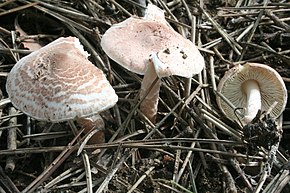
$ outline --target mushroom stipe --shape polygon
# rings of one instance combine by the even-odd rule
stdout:
[[[217,90],[233,104],[237,108],[244,108],[245,112],[243,117],[238,117],[246,124],[250,122],[254,119],[256,115],[259,110],[263,111],[267,111],[271,108],[273,108],[270,113],[271,117],[276,118],[281,115],[285,108],[287,100],[287,90],[283,80],[281,76],[272,68],[264,64],[254,63],[247,63],[243,65],[238,65],[228,70],[224,76],[220,81]],[[238,121],[237,115],[235,114],[233,109],[223,100],[218,95],[217,99],[217,103],[221,110],[229,119]],[[274,108],[271,106],[275,103],[277,103]]]
[[[101,45],[106,54],[113,60],[128,70],[144,76],[141,87],[140,99],[144,98],[140,106],[140,109],[146,117],[154,123],[156,118],[160,85],[160,81],[159,79],[145,98],[143,96],[150,87],[155,78],[160,78],[172,75],[176,75],[188,78],[191,78],[192,76],[201,72],[205,65],[203,57],[193,43],[185,38],[175,31],[166,21],[163,11],[154,5],[150,4],[149,3],[144,18],[131,17],[120,23],[114,25],[106,31],[101,40]]]

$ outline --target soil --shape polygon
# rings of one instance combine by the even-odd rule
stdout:
[[[289,192],[289,184],[290,116],[289,99],[282,115],[283,119],[264,116],[263,111],[256,121],[243,127],[236,121],[231,120],[223,114],[216,102],[217,93],[214,89],[227,70],[237,65],[242,65],[248,62],[262,63],[271,67],[279,73],[285,83],[288,95],[290,84],[289,3],[284,1],[254,1],[238,0],[192,1],[187,0],[151,1],[164,10],[168,23],[186,38],[194,41],[205,60],[205,69],[199,76],[194,75],[190,84],[186,79],[176,76],[163,78],[159,96],[158,110],[155,123],[150,122],[139,110],[138,95],[143,76],[133,73],[122,67],[106,55],[100,44],[101,37],[112,25],[123,21],[131,16],[141,17],[144,12],[142,5],[145,1],[139,0],[99,0],[77,1],[73,0],[59,1],[50,0],[38,1],[5,1],[0,1],[0,89],[1,93],[0,112],[0,192],[133,192],[137,193],[178,192],[218,193],[227,192],[247,193],[252,192]],[[118,103],[112,108],[100,114],[105,124],[93,138],[98,138],[95,143],[90,140],[88,144],[83,143],[89,132],[97,128],[97,124],[86,124],[85,133],[77,134],[84,128],[77,121],[53,123],[34,120],[13,107],[10,101],[5,86],[8,73],[19,59],[60,37],[77,36],[89,55],[89,60],[104,72],[119,98]],[[188,95],[185,90],[189,84],[191,87]],[[261,177],[268,173],[265,180]],[[196,21],[194,26],[191,21]]]

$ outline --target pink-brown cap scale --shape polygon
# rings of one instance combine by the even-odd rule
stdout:
[[[176,75],[190,78],[194,75],[199,73],[204,67],[204,60],[197,48],[193,43],[175,31],[169,25],[166,21],[162,10],[155,6],[149,4],[144,18],[131,17],[120,23],[113,25],[106,31],[101,40],[101,46],[107,55],[116,62],[132,72],[143,75],[147,69],[147,65],[152,53],[154,53],[160,61],[163,66],[159,69],[156,69],[156,73],[161,77],[172,75]]]
[[[80,117],[84,117],[101,112],[115,105],[118,98],[110,84],[101,70],[94,66],[87,58],[88,54],[83,49],[78,39],[74,37],[69,37],[65,38],[60,38],[38,50],[24,57],[15,64],[7,78],[6,89],[13,105],[26,114],[38,120],[42,120],[54,122],[59,122]]]

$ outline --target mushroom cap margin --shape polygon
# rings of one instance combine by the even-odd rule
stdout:
[[[204,59],[195,45],[175,31],[165,23],[132,17],[114,25],[106,31],[101,40],[101,45],[106,54],[113,60],[127,69],[135,73],[143,75],[146,71],[150,56],[152,52],[157,54],[160,61],[164,64],[166,64],[166,70],[156,72],[162,76],[175,75],[187,77],[191,77],[195,74],[198,74],[204,67]]]
[[[248,80],[254,80],[258,83],[260,90],[261,95],[262,111],[267,111],[276,100],[278,103],[272,110],[270,114],[273,118],[277,118],[284,111],[287,101],[287,91],[286,87],[282,78],[277,71],[270,67],[264,64],[254,63],[247,63],[243,65],[238,65],[228,70],[220,81],[218,85],[217,91],[223,95],[236,107],[242,108],[246,106],[247,99],[246,95],[242,90],[242,83]],[[221,97],[217,96],[217,103],[222,112],[231,120],[237,120],[237,116],[235,115],[234,111]],[[242,119],[242,117],[239,118]]]
[[[65,121],[79,117],[86,117],[100,112],[112,107],[116,104],[118,97],[106,78],[103,72],[92,64],[87,58],[88,54],[83,49],[77,38],[73,37],[62,38],[54,41],[40,49],[20,59],[11,70],[7,78],[6,89],[13,105],[26,114],[38,120],[57,122]]]

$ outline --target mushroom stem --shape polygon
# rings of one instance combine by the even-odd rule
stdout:
[[[157,111],[159,94],[160,89],[161,81],[158,77],[155,70],[153,62],[150,61],[148,65],[147,64],[147,69],[145,73],[141,84],[140,99],[143,100],[140,105],[140,110],[153,124],[154,122],[155,124]],[[146,93],[150,88],[152,84],[156,78],[158,79],[154,86],[151,89],[148,93],[146,97],[145,95]]]
[[[77,119],[77,123],[80,127],[84,129],[84,134],[87,134],[92,132],[92,130],[98,130],[89,139],[87,144],[91,145],[92,144],[100,144],[105,142],[104,130],[105,128],[105,123],[103,119],[100,115],[101,114],[96,114],[88,117],[80,118]]]
[[[249,123],[256,117],[257,113],[261,108],[261,96],[259,87],[258,83],[254,80],[249,80],[245,82],[243,86],[244,86],[244,90],[246,94],[247,98],[246,110],[244,120],[246,124]]]

